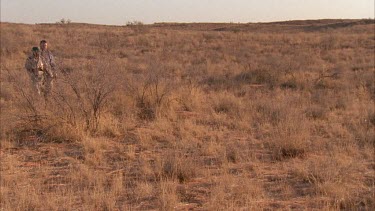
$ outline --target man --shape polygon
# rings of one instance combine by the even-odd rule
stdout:
[[[46,89],[46,77],[47,73],[46,70],[46,66],[43,61],[43,60],[40,55],[40,52],[38,47],[33,47],[32,50],[32,55],[27,58],[26,60],[25,67],[29,74],[33,83],[33,84],[36,88],[39,95],[43,95],[42,94],[46,97],[47,94]]]
[[[52,73],[53,72],[55,71],[56,65],[54,57],[51,52],[52,51],[48,50],[48,44],[46,40],[41,40],[40,43],[41,55],[47,64],[47,69],[50,69]]]
[[[41,40],[40,43],[40,48],[41,50],[40,55],[45,65],[45,71],[49,74],[46,74],[46,79],[45,77],[46,83],[46,94],[50,94],[49,93],[53,87],[53,81],[56,75],[55,70],[56,72],[56,65],[54,57],[50,50],[48,50],[48,44],[46,40]]]

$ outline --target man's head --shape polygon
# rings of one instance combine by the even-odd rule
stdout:
[[[39,51],[40,51],[38,47],[33,47],[32,50],[33,55],[37,55],[35,56],[39,55]]]
[[[40,47],[42,51],[47,50],[48,46],[48,44],[46,40],[41,40],[40,43]]]

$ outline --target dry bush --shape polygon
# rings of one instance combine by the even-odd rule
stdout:
[[[74,190],[80,193],[78,200],[82,202],[82,209],[108,210],[112,210],[116,208],[116,203],[123,192],[123,185],[124,179],[121,174],[116,174],[108,176],[105,172],[99,171],[95,171],[80,164],[77,168],[73,168],[69,173],[68,177],[70,181],[69,182]]]
[[[293,170],[293,174],[300,178],[305,182],[310,184],[312,187],[313,194],[324,196],[329,196],[327,203],[328,202],[332,208],[337,209],[358,209],[358,208],[366,210],[374,206],[373,201],[369,195],[366,195],[371,191],[368,187],[369,184],[365,184],[363,179],[359,179],[362,171],[366,169],[363,164],[359,164],[352,158],[344,155],[336,154],[329,156],[316,156],[310,157],[302,163],[294,165],[297,168]]]
[[[262,186],[256,182],[248,178],[239,177],[229,174],[224,174],[220,179],[214,186],[210,194],[210,198],[208,202],[208,208],[211,210],[227,210],[258,209],[261,201],[266,197]]]
[[[159,185],[161,186],[158,188],[159,194],[158,192],[159,203],[159,207],[157,207],[161,210],[174,210],[175,207],[178,202],[177,187],[177,183],[173,181],[166,180],[162,180]]]
[[[340,42],[340,37],[336,35],[327,35],[320,37],[320,48],[324,50],[330,50],[334,49],[338,47]]]
[[[120,134],[118,129],[112,127],[119,127],[114,123],[108,124],[108,116],[106,121],[101,122],[100,119],[107,106],[107,102],[117,85],[115,80],[116,76],[113,73],[117,70],[112,70],[105,64],[99,64],[89,67],[92,70],[89,75],[85,75],[85,73],[77,71],[62,74],[55,85],[52,94],[48,97],[48,101],[37,95],[29,82],[26,82],[27,79],[17,80],[13,73],[8,72],[14,91],[11,97],[18,104],[13,104],[16,108],[15,113],[10,113],[9,116],[16,124],[12,131],[8,132],[18,142],[22,145],[21,141],[35,138],[40,142],[59,142],[80,140],[86,131],[95,132],[100,129],[102,133],[112,136]],[[17,109],[22,111],[17,113]],[[24,87],[22,84],[28,84]]]
[[[227,117],[234,118],[241,118],[242,111],[243,111],[241,99],[238,98],[231,93],[227,93],[223,92],[225,93],[215,93],[215,95],[211,97],[213,102],[209,103],[213,106],[214,113],[215,112],[219,114],[225,114],[229,116]]]
[[[184,155],[177,153],[172,153],[167,155],[166,155],[159,161],[158,168],[156,171],[157,175],[156,176],[161,179],[163,180],[164,179],[173,181],[177,181],[180,183],[188,182],[188,181],[193,179],[197,174],[198,169],[197,169],[194,161],[193,158],[189,158],[188,155]]]
[[[350,119],[345,118],[345,122],[343,125],[347,131],[349,131],[352,136],[352,141],[360,148],[371,148],[375,143],[375,132],[373,129],[374,107],[372,101],[365,100],[359,105],[352,104],[352,114]]]
[[[6,116],[2,116],[2,118],[8,118],[12,123],[11,128],[3,128],[8,137],[14,140],[19,145],[36,144],[32,142],[61,142],[79,140],[82,136],[82,134],[58,116],[53,115],[51,108],[56,109],[46,102],[42,97],[35,93],[35,91],[28,79],[19,77],[17,81],[14,74],[10,72],[7,73],[14,91],[11,96],[10,96],[15,103],[13,105],[14,109],[9,112]]]
[[[311,124],[305,116],[303,109],[299,108],[304,103],[300,98],[299,94],[292,95],[290,92],[281,91],[276,98],[269,98],[273,96],[265,96],[267,99],[259,100],[253,105],[252,105],[256,112],[253,113],[253,119],[257,133],[259,137],[266,140],[267,145],[273,152],[273,159],[280,160],[297,157],[303,157],[310,147],[310,132]]]
[[[151,63],[145,74],[141,74],[133,75],[127,82],[126,86],[129,93],[133,98],[138,109],[138,117],[142,120],[153,120],[158,117],[168,115],[169,106],[172,99],[170,99],[170,95],[174,87],[174,82],[170,80],[172,78],[167,73],[163,72],[163,70],[159,63]]]
[[[304,120],[300,118],[291,118],[286,121],[282,121],[274,130],[274,132],[271,137],[272,140],[270,144],[274,151],[274,155],[275,159],[279,160],[288,159],[286,158],[304,157],[310,148],[310,133],[309,124]]]
[[[19,146],[39,144],[51,142],[56,143],[73,142],[79,140],[81,140],[85,135],[75,128],[70,125],[58,120],[54,119],[50,117],[41,117],[37,119],[34,117],[29,116],[22,119],[18,120],[17,128],[12,132],[13,135],[9,137]]]
[[[141,201],[153,195],[154,189],[153,184],[150,183],[146,181],[147,182],[139,182],[136,184],[135,193],[136,200]],[[162,199],[160,200],[169,200],[166,198]],[[168,203],[166,202],[161,202],[164,203]],[[176,196],[171,196],[174,197]]]
[[[104,112],[108,102],[116,87],[120,85],[116,73],[118,70],[113,68],[109,63],[98,63],[96,64],[88,64],[89,72],[79,70],[75,70],[72,72],[63,74],[59,84],[57,84],[55,93],[52,97],[54,105],[60,109],[56,111],[56,115],[63,114],[63,118],[69,123],[74,126],[81,124],[84,120],[84,129],[95,132],[99,128],[101,114]]]
[[[251,71],[247,71],[236,76],[236,80],[240,82],[240,83],[255,84],[267,84],[271,86],[275,86],[278,81],[278,76],[273,74],[275,74],[275,72],[270,70],[271,69],[256,69],[258,70]]]
[[[190,81],[187,85],[181,85],[181,86],[176,94],[177,95],[179,95],[176,97],[181,106],[182,111],[194,112],[198,112],[202,110],[202,105],[206,98],[205,99],[206,96],[199,86],[194,83]]]

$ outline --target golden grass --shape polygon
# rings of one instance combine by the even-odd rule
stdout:
[[[3,210],[232,210],[314,209],[333,210],[375,210],[375,167],[374,50],[375,46],[374,23],[370,20],[322,20],[261,24],[162,24],[119,27],[82,24],[53,24],[29,25],[1,23],[1,147],[0,156],[1,162],[0,205]],[[23,66],[30,48],[46,38],[59,63],[58,77],[52,94],[46,103],[36,95]]]

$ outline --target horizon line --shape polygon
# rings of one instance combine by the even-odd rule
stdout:
[[[43,24],[47,25],[54,24],[60,24],[64,25],[73,24],[83,24],[92,25],[113,26],[122,26],[137,25],[137,23],[139,23],[138,25],[145,25],[166,24],[247,24],[268,23],[278,23],[282,22],[301,21],[312,21],[333,20],[374,20],[375,22],[375,18],[332,18],[310,19],[297,19],[281,20],[269,21],[247,22],[236,22],[232,21],[226,22],[203,22],[205,21],[199,22],[194,21],[190,22],[182,22],[166,21],[150,23],[145,23],[141,21],[130,21],[126,22],[123,24],[108,24],[96,23],[80,22],[76,22],[72,21],[69,19],[65,19],[66,21],[70,20],[71,22],[65,24],[57,21],[55,22],[50,22],[30,23],[18,22],[0,21],[1,24],[5,23],[14,24],[34,25]]]

